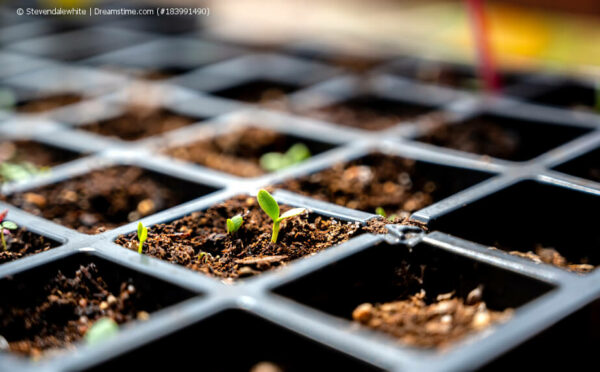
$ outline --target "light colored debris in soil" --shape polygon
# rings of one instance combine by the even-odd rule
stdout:
[[[482,330],[496,323],[504,322],[511,317],[513,310],[496,311],[488,309],[482,299],[482,288],[478,287],[469,293],[466,300],[455,298],[453,292],[439,295],[434,303],[429,304],[425,303],[425,294],[424,290],[406,300],[377,304],[365,303],[358,306],[352,314],[354,320],[371,328],[388,333],[407,345],[428,348],[444,348],[474,332]]]

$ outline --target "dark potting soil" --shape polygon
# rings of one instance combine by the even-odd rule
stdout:
[[[7,245],[7,249],[5,252],[0,244],[0,263],[5,263],[27,256],[43,252],[55,247],[59,244],[51,240],[42,236],[26,230],[25,228],[18,228],[18,229],[10,232],[10,235],[5,236]]]
[[[193,118],[177,114],[165,109],[159,109],[152,107],[137,106],[129,108],[127,112],[119,117],[82,126],[82,129],[95,133],[106,136],[116,137],[128,141],[132,141],[160,134],[189,125],[202,120],[202,118]]]
[[[270,152],[285,152],[293,145],[297,143],[303,143],[307,145],[313,155],[332,147],[327,145],[305,140],[266,129],[250,126],[241,129],[237,129],[225,134],[202,140],[186,145],[168,149],[166,153],[177,158],[238,176],[243,177],[255,177],[267,173],[259,165],[260,157],[264,154]]]
[[[435,145],[478,154],[505,159],[512,159],[519,150],[524,145],[518,132],[504,127],[482,118],[470,120],[466,122],[453,125],[440,124],[432,128],[429,132],[418,140]]]
[[[8,141],[0,142],[0,163],[7,162],[13,164],[22,164],[27,163],[36,166],[41,172],[45,168],[54,166],[69,161],[76,159],[79,155],[70,151],[57,148],[33,141],[21,140],[17,141]],[[1,173],[0,175],[0,183],[4,181]]]
[[[344,222],[306,212],[301,215],[283,221],[277,243],[271,243],[272,221],[261,209],[255,197],[245,196],[237,196],[201,212],[197,212],[169,223],[152,226],[148,231],[148,238],[144,245],[143,253],[167,261],[213,276],[232,279],[254,275],[267,270],[284,265],[293,260],[303,256],[310,255],[345,241],[364,232],[380,232],[384,224],[381,220],[376,220],[370,225],[362,226],[357,223]],[[138,250],[137,233],[132,233],[118,237],[116,243],[133,250]],[[226,219],[241,214],[244,220],[240,229],[234,234],[226,234]],[[281,206],[281,214],[291,208],[287,206]]]
[[[165,176],[158,177],[140,168],[127,166],[118,166],[91,172],[83,176],[29,191],[2,196],[2,199],[29,212],[84,233],[95,234],[121,225],[189,200],[197,195],[191,195],[203,187],[199,185],[189,185],[174,187],[168,183],[172,180]]]
[[[8,341],[10,351],[37,359],[45,353],[58,352],[62,349],[74,348],[74,344],[83,338],[89,327],[97,320],[103,317],[109,317],[119,324],[137,319],[146,320],[149,316],[148,312],[156,310],[161,306],[142,301],[143,294],[136,290],[136,283],[130,280],[110,285],[103,279],[103,275],[93,262],[72,271],[59,272],[48,282],[36,283],[36,288],[31,288],[29,296],[15,298],[2,303],[0,307],[0,335]]]
[[[57,94],[42,98],[25,101],[17,104],[16,111],[23,113],[30,113],[28,114],[40,113],[62,107],[68,105],[80,102],[84,99],[82,95],[71,93],[66,93],[62,94]]]
[[[374,131],[386,129],[400,123],[400,122],[413,120],[424,114],[432,111],[431,107],[395,101],[369,96],[364,96],[345,101],[341,103],[328,106],[303,113],[317,119],[351,127]]]
[[[297,85],[266,80],[255,80],[228,88],[212,92],[210,94],[230,99],[250,103],[265,103],[269,101],[284,99],[285,95],[294,91],[299,88]]]
[[[295,179],[288,180],[277,186],[294,192],[347,207],[373,213],[378,207],[382,207],[388,216],[395,215],[400,218],[407,218],[411,213],[427,206],[439,199],[439,193],[444,191],[444,184],[420,174],[417,170],[415,160],[375,153],[347,163],[339,163],[323,171]]]
[[[468,335],[486,328],[494,324],[508,320],[512,314],[513,310],[496,311],[488,309],[481,299],[481,289],[477,288],[470,292],[466,299],[456,298],[453,292],[439,295],[432,301],[428,302],[426,298],[426,292],[422,290],[407,299],[379,304],[364,303],[360,305],[353,311],[352,316],[354,320],[371,328],[390,334],[404,344],[412,346],[427,348],[445,348]]]

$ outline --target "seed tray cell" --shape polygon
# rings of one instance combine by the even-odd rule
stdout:
[[[181,37],[164,37],[141,44],[118,50],[101,55],[82,61],[83,64],[90,65],[122,71],[129,71],[143,78],[158,78],[161,73],[164,79],[185,73],[205,65],[229,58],[241,53],[241,51],[234,48],[220,45],[207,41]]]
[[[600,182],[600,169],[598,165],[597,160],[600,155],[600,149],[595,149],[580,156],[556,167],[554,169],[567,174],[579,177],[596,182]]]
[[[92,27],[29,39],[9,44],[7,48],[13,51],[43,57],[65,61],[74,61],[79,60],[120,48],[136,44],[145,41],[151,40],[151,36],[143,33],[106,27]]]
[[[244,53],[253,47],[234,48],[206,35],[199,41],[182,36],[157,36],[127,29],[127,18],[106,27],[91,27],[34,38],[25,35],[9,47],[12,63],[36,51],[54,59],[83,60],[85,64],[29,64],[25,70],[10,68],[1,82],[12,88],[44,93],[73,92],[84,95],[84,101],[53,110],[44,117],[3,112],[0,125],[0,136],[16,140],[31,140],[89,155],[53,168],[48,175],[1,186],[5,198],[72,180],[96,170],[120,166],[137,167],[166,179],[167,175],[194,187],[170,185],[171,190],[205,190],[141,218],[146,227],[172,221],[241,194],[254,195],[258,188],[271,187],[279,203],[309,208],[313,213],[364,224],[375,216],[371,207],[362,211],[334,204],[310,194],[302,195],[280,189],[282,183],[301,179],[352,161],[363,161],[374,153],[414,160],[417,173],[451,186],[437,194],[427,207],[413,211],[411,218],[425,227],[395,225],[384,235],[365,234],[263,274],[230,283],[126,249],[113,243],[119,235],[135,233],[139,217],[123,219],[116,228],[97,235],[83,234],[0,201],[0,209],[9,208],[9,218],[30,231],[57,242],[58,247],[0,265],[0,278],[35,276],[46,267],[88,260],[107,263],[111,275],[139,275],[152,286],[151,276],[178,293],[180,287],[192,291],[170,301],[167,308],[152,314],[150,320],[123,326],[119,336],[96,347],[87,347],[34,364],[6,353],[0,354],[0,369],[63,371],[126,365],[154,366],[165,362],[152,350],[189,347],[218,356],[224,350],[188,341],[200,334],[243,346],[237,359],[216,358],[222,368],[251,367],[262,360],[303,370],[310,359],[278,349],[285,344],[337,366],[355,369],[451,371],[499,366],[492,360],[504,361],[531,350],[526,342],[562,323],[569,327],[568,315],[584,320],[579,324],[594,330],[597,316],[592,304],[600,293],[597,270],[583,276],[487,247],[495,239],[505,238],[517,249],[529,249],[518,244],[539,241],[553,246],[570,261],[586,258],[594,265],[596,240],[590,217],[600,195],[600,187],[571,163],[593,156],[600,145],[596,115],[505,98],[488,101],[475,92],[433,82],[424,84],[412,75],[399,76],[384,68],[389,56],[363,58],[358,67],[337,62],[334,53],[297,57],[288,46],[270,48],[271,53]],[[443,354],[402,345],[396,339],[350,321],[353,312],[360,303],[405,299],[424,288],[429,298],[454,290],[457,298],[465,299],[481,283],[483,298],[491,310],[515,309],[508,321],[461,339]],[[176,159],[165,150],[226,134],[250,124],[310,143],[326,143],[328,148],[298,165],[257,177],[242,178]],[[458,128],[462,123],[480,116],[506,119],[502,124],[527,139],[525,149],[512,156],[486,157],[418,141],[434,123]],[[137,93],[160,108],[194,118],[193,124],[129,143],[83,130],[89,123],[117,118],[134,102]],[[404,119],[382,131],[365,131],[341,126],[333,118],[312,118],[308,112],[366,97],[399,105],[426,105],[428,120]],[[295,90],[282,93],[280,106],[248,105],[236,89],[265,80],[275,84],[292,85]],[[558,77],[526,75],[508,83],[511,96],[532,99],[566,83]],[[142,83],[124,74],[108,73],[99,68],[104,61],[156,70],[175,67],[174,73],[187,72],[162,81]],[[420,265],[425,265],[423,282],[395,286],[394,265],[409,264],[408,272],[421,274]],[[168,48],[206,51],[206,43],[211,43],[210,55],[177,55],[181,66],[173,66]],[[41,48],[72,37],[73,47]],[[401,173],[403,162],[394,162],[393,172]]]

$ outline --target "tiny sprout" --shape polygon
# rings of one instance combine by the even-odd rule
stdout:
[[[142,255],[142,250],[144,242],[147,240],[148,235],[148,231],[146,227],[141,223],[143,222],[139,222],[137,232],[138,239],[139,243],[138,248],[138,253]]]
[[[112,318],[106,317],[98,320],[88,329],[85,335],[85,340],[88,345],[98,344],[98,342],[102,342],[116,335],[119,331],[119,327],[115,321]]]
[[[398,215],[394,214],[393,214],[388,217],[383,207],[378,207],[375,209],[375,213],[380,216],[390,221],[392,221],[396,219]]]
[[[15,163],[6,161],[0,163],[0,179],[7,181],[21,181],[29,178],[36,174],[40,174],[49,170],[47,167],[38,167],[31,163],[27,162]]]
[[[8,249],[5,237],[5,233],[7,235],[9,234],[9,230],[16,230],[18,226],[14,222],[10,221],[6,221],[4,220],[7,214],[8,214],[8,210],[6,210],[1,213],[0,214],[0,239],[4,251],[7,251]]]
[[[266,153],[262,155],[259,161],[262,168],[267,171],[271,172],[283,169],[301,162],[311,157],[311,153],[308,147],[302,143],[296,143],[289,148],[285,153],[273,152]]]
[[[243,223],[243,219],[241,215],[237,215],[229,219],[226,220],[227,233],[232,234],[238,231],[241,226]]]
[[[259,204],[261,208],[273,221],[273,225],[271,241],[273,243],[277,242],[278,235],[280,228],[280,224],[282,220],[296,216],[302,214],[307,210],[304,208],[295,208],[290,210],[286,212],[282,215],[280,215],[280,209],[275,199],[266,191],[267,190],[262,189],[257,193],[257,199]]]

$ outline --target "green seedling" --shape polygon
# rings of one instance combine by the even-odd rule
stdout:
[[[266,191],[267,190],[262,189],[257,193],[257,199],[260,206],[263,211],[273,220],[273,224],[271,242],[276,244],[280,228],[281,221],[285,219],[293,217],[302,214],[307,210],[304,208],[295,208],[290,210],[286,212],[282,215],[280,215],[280,209],[275,199]]]
[[[289,148],[285,153],[273,152],[266,153],[262,155],[259,161],[262,168],[266,171],[271,172],[280,170],[303,161],[311,157],[311,153],[308,147],[302,143],[296,143]]]
[[[378,207],[375,209],[375,213],[380,216],[387,219],[387,220],[392,221],[396,219],[398,215],[394,214],[393,214],[388,217],[383,207]]]
[[[6,210],[1,213],[0,214],[0,239],[4,251],[7,251],[8,249],[5,236],[10,234],[10,230],[16,230],[18,226],[14,222],[10,221],[6,221],[5,218],[8,214],[8,210]]]
[[[141,223],[143,222],[139,222],[137,232],[138,239],[139,243],[138,248],[138,254],[142,254],[143,245],[144,243],[147,239],[148,235],[148,231],[146,227]]]
[[[88,345],[93,345],[106,340],[115,336],[119,332],[119,327],[115,321],[109,317],[105,317],[98,320],[88,329],[85,335],[85,340]]]
[[[227,218],[226,223],[227,233],[230,234],[237,232],[243,223],[243,219],[241,215],[237,215],[228,220]]]
[[[19,181],[27,179],[34,175],[44,172],[49,169],[45,167],[38,167],[31,163],[27,162],[23,162],[17,163],[7,161],[0,163],[0,179],[7,181]]]

